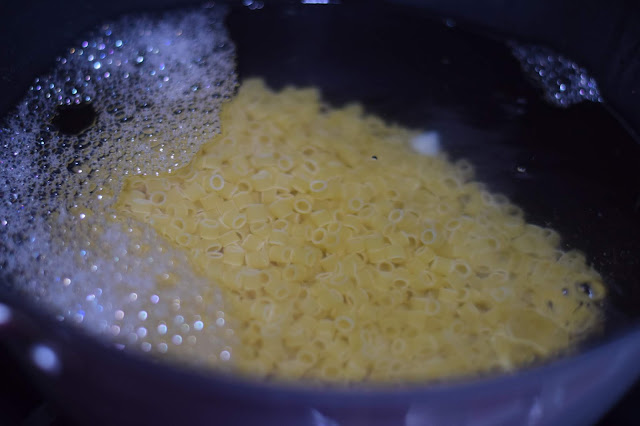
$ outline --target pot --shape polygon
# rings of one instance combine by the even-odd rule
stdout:
[[[449,2],[431,1],[374,2],[365,6],[351,3],[315,5],[290,2],[232,2],[226,24],[237,50],[238,77],[262,76],[272,87],[316,85],[331,104],[338,105],[358,99],[368,111],[407,126],[436,130],[452,158],[468,158],[476,165],[478,178],[525,209],[528,221],[553,227],[563,235],[566,246],[580,249],[603,275],[609,287],[605,332],[584,344],[579,353],[509,374],[403,388],[325,389],[253,381],[174,365],[154,362],[138,354],[120,351],[74,327],[57,322],[51,312],[0,285],[0,335],[3,344],[19,360],[42,390],[77,424],[293,424],[298,425],[477,424],[587,424],[596,421],[640,375],[640,310],[640,192],[640,147],[634,135],[640,130],[640,102],[638,98],[640,33],[631,19],[640,9],[625,3],[584,2],[579,14],[570,3],[516,1],[508,7],[498,2]],[[8,47],[0,61],[0,111],[6,111],[19,100],[34,77],[48,70],[53,58],[78,39],[82,32],[122,13],[182,6],[187,2],[134,0],[92,3],[70,0],[63,5],[9,4],[0,15],[0,37]],[[512,55],[512,39],[521,45],[539,42],[560,50],[585,65],[598,82],[603,102],[586,101],[562,107],[546,102],[545,93]]]

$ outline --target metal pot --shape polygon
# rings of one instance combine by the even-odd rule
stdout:
[[[637,54],[640,33],[627,16],[638,16],[639,8],[616,2],[599,15],[592,8],[604,2],[586,2],[576,15],[559,20],[554,11],[569,11],[569,1],[558,9],[553,2],[519,2],[509,7],[492,2],[375,2],[366,6],[348,3],[320,5],[265,1],[259,9],[234,2],[226,22],[238,52],[239,77],[261,75],[275,88],[287,84],[318,86],[332,104],[360,99],[371,112],[406,125],[438,130],[451,156],[469,158],[477,166],[479,179],[509,196],[526,210],[530,221],[547,224],[560,231],[568,245],[584,250],[611,286],[605,334],[587,343],[580,353],[507,375],[468,379],[402,389],[330,390],[257,382],[153,362],[135,354],[121,352],[79,330],[56,322],[49,313],[0,286],[0,335],[2,342],[24,365],[40,388],[78,424],[294,424],[298,425],[469,424],[584,424],[596,421],[640,374],[640,326],[637,307],[640,300],[640,203],[639,146],[631,134],[640,131],[640,102],[636,91],[640,76]],[[49,66],[52,58],[86,29],[121,13],[184,4],[179,1],[114,1],[107,4],[70,0],[61,5],[9,4],[0,15],[0,36],[7,48],[0,61],[2,112],[16,102],[30,81]],[[541,92],[521,71],[504,40],[511,35],[563,49],[590,68],[600,83],[605,103],[583,103],[561,109],[545,102]],[[585,35],[590,28],[601,28],[597,44]]]

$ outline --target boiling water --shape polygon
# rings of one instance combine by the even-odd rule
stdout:
[[[122,179],[131,174],[152,174],[186,165],[202,143],[219,131],[218,112],[223,101],[231,96],[236,85],[233,44],[222,24],[223,11],[204,9],[157,18],[141,17],[123,19],[101,27],[57,60],[52,74],[36,79],[25,99],[8,118],[1,135],[3,147],[2,217],[2,274],[18,284],[20,289],[53,309],[61,321],[81,324],[93,332],[110,335],[118,344],[161,353],[184,342],[185,352],[198,348],[209,357],[216,357],[225,350],[228,339],[221,299],[186,264],[183,256],[165,245],[151,230],[129,227],[109,222],[106,208],[112,204]],[[156,285],[157,278],[171,274],[184,277],[181,287],[160,292]],[[211,312],[221,320],[216,323],[203,324],[197,312]],[[167,336],[158,343],[152,348],[149,342],[153,335]],[[76,117],[66,125],[70,114]]]
[[[107,213],[123,177],[134,174],[154,174],[183,167],[202,143],[219,131],[218,112],[223,101],[232,96],[236,81],[233,44],[223,24],[221,11],[211,8],[192,12],[175,13],[159,18],[126,18],[100,28],[61,57],[50,75],[36,80],[24,100],[2,129],[3,163],[8,165],[3,182],[2,218],[3,274],[46,306],[52,307],[60,320],[82,324],[94,332],[107,335],[121,347],[128,346],[148,352],[186,354],[198,363],[229,359],[235,341],[234,332],[225,319],[225,307],[219,294],[191,270],[183,254],[173,249],[148,228],[111,222]],[[288,83],[319,86],[333,104],[357,99],[385,118],[420,127],[433,126],[439,130],[445,146],[456,157],[473,153],[481,176],[499,190],[514,194],[513,178],[528,179],[540,164],[502,141],[514,132],[508,119],[479,130],[464,123],[468,108],[483,109],[482,99],[491,98],[491,109],[473,116],[494,124],[497,116],[516,121],[536,106],[532,89],[519,85],[507,95],[506,88],[516,79],[508,76],[503,86],[490,78],[482,86],[464,79],[451,86],[405,84],[445,78],[449,66],[474,49],[472,43],[458,51],[445,51],[435,43],[423,45],[425,55],[437,57],[438,67],[430,67],[395,39],[353,37],[360,50],[334,49],[342,33],[326,33],[330,14],[322,12],[308,29],[308,12],[244,10],[229,17],[228,27],[239,46],[238,67],[243,76],[261,73],[276,88]],[[267,32],[264,26],[272,12],[287,22],[287,30]],[[65,128],[64,117],[72,110],[86,119],[76,128]],[[180,286],[158,288],[156,283],[174,276],[183,277]],[[308,44],[314,45],[313,60],[298,52]],[[473,100],[470,107],[455,104],[461,94]],[[533,217],[545,225],[549,215],[533,210]],[[344,28],[350,12],[337,19],[337,28]],[[408,22],[406,36],[416,35],[417,27]],[[374,64],[356,59],[365,56],[378,58]],[[509,167],[495,168],[496,156]],[[489,48],[488,61],[499,55]],[[438,99],[426,105],[417,99]],[[479,141],[491,143],[478,149]],[[371,37],[370,27],[363,33]]]

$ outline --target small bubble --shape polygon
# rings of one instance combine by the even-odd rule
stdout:
[[[512,43],[513,55],[519,60],[524,71],[533,77],[544,90],[545,98],[556,106],[565,107],[586,100],[597,102],[601,101],[595,80],[582,68],[568,59],[547,48],[533,45],[521,45]]]
[[[59,371],[60,367],[60,362],[56,353],[48,346],[40,344],[36,344],[31,350],[31,356],[32,360],[37,367],[44,371],[51,373],[55,373]]]
[[[8,324],[10,321],[12,317],[11,309],[6,305],[2,303],[0,303],[0,325]]]

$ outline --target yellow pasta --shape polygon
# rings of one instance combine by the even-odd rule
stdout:
[[[599,326],[601,315],[596,302],[606,297],[606,288],[580,252],[559,250],[560,237],[555,231],[526,223],[523,212],[502,195],[491,193],[483,184],[472,181],[473,169],[468,161],[449,162],[445,155],[425,157],[411,152],[410,141],[417,133],[364,114],[360,105],[325,110],[316,90],[286,89],[279,93],[271,92],[260,80],[248,80],[221,113],[222,133],[205,145],[189,166],[167,175],[126,178],[115,210],[147,223],[190,256],[194,268],[222,290],[229,307],[225,320],[232,324],[239,343],[231,349],[237,370],[262,377],[299,378],[345,382],[363,380],[423,380],[502,369],[509,370],[567,349]],[[215,323],[217,317],[201,318],[204,323]]]
[[[270,262],[268,254],[264,248],[262,248],[256,251],[247,251],[245,255],[245,259],[246,265],[252,268],[264,268],[268,266]]]
[[[247,220],[250,224],[258,222],[269,222],[270,217],[266,208],[263,204],[251,204],[246,206],[246,212]]]
[[[234,245],[229,245],[224,248],[223,262],[230,265],[237,266],[242,266],[244,263],[245,252],[240,246]]]
[[[277,199],[270,204],[269,203],[268,209],[274,216],[276,218],[282,219],[293,214],[293,197],[288,198],[281,198]]]
[[[225,247],[231,244],[238,243],[236,242],[240,241],[240,237],[237,232],[233,231],[228,231],[223,234],[222,234],[218,240],[223,247]]]
[[[221,227],[218,221],[210,219],[204,219],[198,222],[198,230],[197,234],[204,239],[214,239],[220,235]]]
[[[295,211],[301,214],[306,214],[311,213],[312,209],[312,203],[308,198],[299,196],[294,200],[293,207],[294,211]]]
[[[262,249],[264,245],[264,239],[260,238],[253,233],[249,233],[245,238],[242,244],[243,249],[246,251],[256,252]]]

